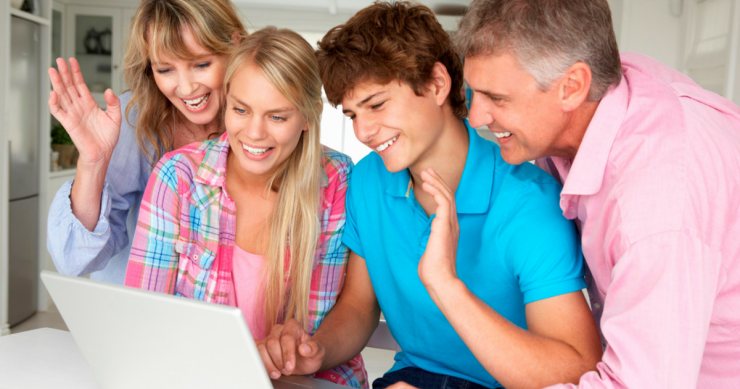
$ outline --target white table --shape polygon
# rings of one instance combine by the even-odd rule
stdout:
[[[63,389],[100,389],[80,350],[69,332],[54,329],[44,328],[31,331],[0,337],[0,389],[44,389],[48,388]]]

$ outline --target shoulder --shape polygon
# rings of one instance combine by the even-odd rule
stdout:
[[[336,179],[347,180],[354,167],[354,163],[349,156],[325,146],[322,146],[322,152],[323,156],[322,163],[322,167],[329,181],[330,182]]]
[[[180,181],[184,179],[188,181],[193,182],[196,175],[205,158],[209,151],[223,147],[217,138],[213,140],[207,140],[200,143],[193,143],[165,154],[157,164],[155,170],[160,180],[176,180]]]
[[[387,170],[380,156],[375,152],[371,152],[359,161],[355,166],[352,173],[352,184],[366,186],[385,182],[388,183],[392,174]]]
[[[560,212],[559,203],[560,193],[562,188],[556,179],[536,165],[528,162],[517,165],[511,165],[507,163],[500,157],[500,153],[496,152],[496,172],[495,182],[499,184],[495,191],[497,197],[508,197],[513,204],[518,204],[522,206],[538,206],[544,204],[548,204],[556,209]]]

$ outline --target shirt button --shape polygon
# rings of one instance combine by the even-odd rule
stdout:
[[[198,254],[194,254],[193,258],[197,260],[198,258]]]
[[[602,306],[598,303],[594,303],[593,306],[596,309],[600,309],[601,307]]]

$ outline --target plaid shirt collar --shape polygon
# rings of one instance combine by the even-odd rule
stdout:
[[[225,182],[227,161],[230,147],[227,134],[225,131],[219,138],[203,142],[201,144],[196,152],[204,152],[205,156],[196,174],[195,181],[199,183],[214,187],[225,187]],[[321,179],[321,187],[324,188],[328,186],[328,178],[325,169],[321,169],[322,176]]]

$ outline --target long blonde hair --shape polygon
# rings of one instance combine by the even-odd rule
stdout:
[[[136,105],[138,110],[138,115],[135,127],[139,144],[154,165],[164,153],[172,150],[172,139],[168,137],[164,127],[174,124],[176,109],[158,88],[155,82],[151,65],[151,56],[164,53],[176,59],[187,60],[195,60],[195,55],[188,50],[182,39],[181,31],[183,27],[189,27],[201,46],[213,54],[222,55],[230,55],[235,48],[234,38],[241,39],[248,34],[238,16],[235,6],[228,0],[143,0],[132,20],[123,63],[124,77],[133,95],[124,115],[128,119],[130,110]],[[154,149],[154,156],[145,146],[148,142]]]
[[[319,211],[322,170],[322,147],[320,143],[320,125],[323,106],[321,91],[321,81],[313,47],[298,34],[290,30],[268,27],[255,32],[240,45],[229,61],[224,80],[224,92],[228,94],[232,79],[239,70],[249,63],[256,65],[271,84],[299,110],[308,124],[308,130],[302,132],[296,148],[291,155],[277,170],[271,178],[268,188],[278,185],[277,200],[268,222],[270,235],[263,268],[264,290],[264,310],[267,332],[277,323],[293,317],[306,327],[308,322],[308,308],[312,270],[319,237]]]

